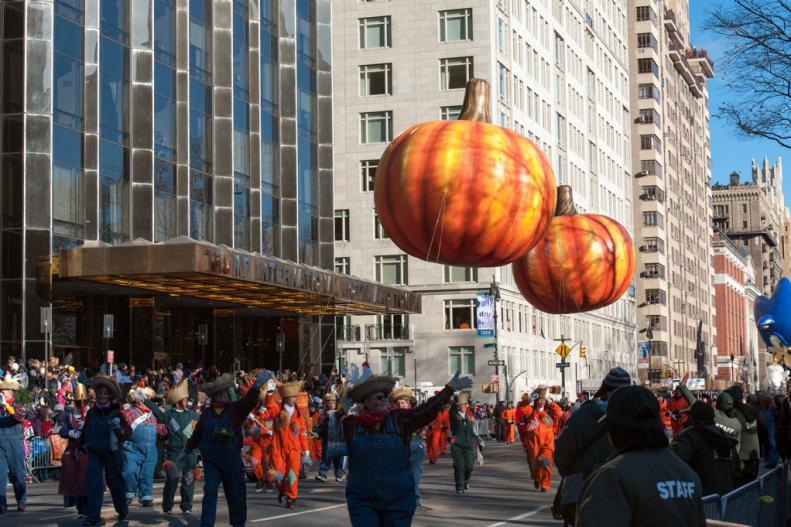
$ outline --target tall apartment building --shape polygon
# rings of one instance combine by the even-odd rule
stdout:
[[[385,147],[401,130],[421,121],[458,118],[466,82],[474,76],[491,82],[491,114],[495,124],[512,128],[540,145],[551,160],[559,183],[573,185],[578,211],[609,214],[631,231],[632,207],[626,1],[588,2],[569,0],[392,0],[340,0],[333,2],[333,66],[336,271],[403,286],[424,296],[421,315],[352,317],[339,321],[341,363],[360,362],[364,355],[377,370],[404,377],[409,384],[439,386],[458,369],[476,378],[476,399],[494,398],[480,392],[480,384],[489,382],[493,374],[491,340],[475,335],[475,293],[488,291],[493,280],[498,283],[502,301],[498,302],[498,348],[507,368],[501,370],[501,396],[518,397],[521,390],[541,384],[561,385],[555,339],[565,337],[588,348],[586,359],[580,360],[576,347],[566,374],[566,390],[597,386],[608,369],[616,364],[635,371],[634,292],[607,308],[576,316],[550,316],[531,307],[517,291],[510,268],[486,269],[444,267],[407,256],[390,241],[377,220],[373,196],[375,169]]]
[[[637,292],[638,302],[637,321],[639,333],[651,328],[649,367],[640,378],[656,383],[669,376],[696,375],[700,368],[696,356],[698,346],[698,327],[702,323],[700,335],[705,354],[702,361],[711,376],[716,343],[712,256],[711,195],[711,171],[707,79],[713,76],[713,66],[705,51],[692,47],[687,0],[630,0],[628,15],[632,113],[632,163],[634,178],[634,219],[636,244],[639,248]]]
[[[115,360],[144,366],[202,361],[222,366],[317,369],[333,366],[333,315],[339,311],[384,312],[419,312],[419,299],[407,292],[333,273],[330,0],[58,0],[3,2],[0,25],[2,45],[0,228],[0,355],[44,358],[45,353],[73,354],[77,364],[100,363],[107,347],[115,351]],[[50,334],[42,332],[48,317]]]

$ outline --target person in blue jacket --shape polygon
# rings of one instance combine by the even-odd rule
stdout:
[[[120,397],[120,389],[115,380],[104,375],[95,375],[91,380],[91,387],[95,394],[95,404],[87,413],[83,427],[83,433],[78,437],[82,447],[88,452],[88,494],[87,517],[83,525],[88,526],[100,525],[104,491],[104,481],[108,485],[119,521],[123,521],[128,516],[128,507],[125,495],[126,487],[123,475],[123,454],[122,445],[131,432],[122,419],[121,408],[117,401]]]

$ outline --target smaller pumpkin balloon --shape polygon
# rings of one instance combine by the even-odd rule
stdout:
[[[632,239],[622,225],[610,217],[594,214],[576,214],[570,185],[558,186],[558,198],[556,211],[544,238],[522,258],[515,262],[512,267],[515,281],[520,291],[529,302],[542,311],[555,314],[564,314],[588,311],[606,306],[614,302],[624,294],[632,282],[636,265],[636,255]]]

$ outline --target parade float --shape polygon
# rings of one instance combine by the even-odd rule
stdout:
[[[766,375],[762,383],[763,390],[768,393],[785,393],[787,388],[789,372],[791,371],[791,282],[786,278],[781,278],[774,292],[771,297],[761,296],[756,299],[754,307],[754,314],[759,333],[772,356],[772,364],[767,367]]]

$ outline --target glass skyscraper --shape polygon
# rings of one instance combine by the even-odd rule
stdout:
[[[0,189],[0,355],[41,356],[46,344],[40,325],[40,307],[54,306],[54,353],[73,351],[83,360],[96,359],[109,346],[131,361],[193,356],[199,345],[215,359],[237,360],[255,346],[274,342],[273,333],[304,337],[320,317],[283,309],[251,295],[250,303],[227,297],[221,303],[201,288],[202,301],[185,300],[187,289],[167,289],[159,283],[173,277],[147,267],[168,244],[193,243],[218,251],[212,259],[232,262],[229,272],[241,277],[251,266],[247,255],[332,270],[333,266],[333,221],[330,0],[56,0],[47,2],[11,1],[1,2],[2,118],[2,185]],[[144,263],[118,259],[119,251],[109,251],[104,261],[95,249],[148,247]],[[73,262],[77,256],[97,262],[98,269],[79,271],[90,280],[75,281]],[[114,314],[113,334],[108,340],[101,327],[104,314]],[[124,287],[108,269],[117,263],[123,267]],[[207,325],[209,336],[197,337],[199,327]],[[317,308],[307,314],[327,314]],[[302,280],[294,289],[309,287]],[[145,267],[148,287],[141,279]]]

